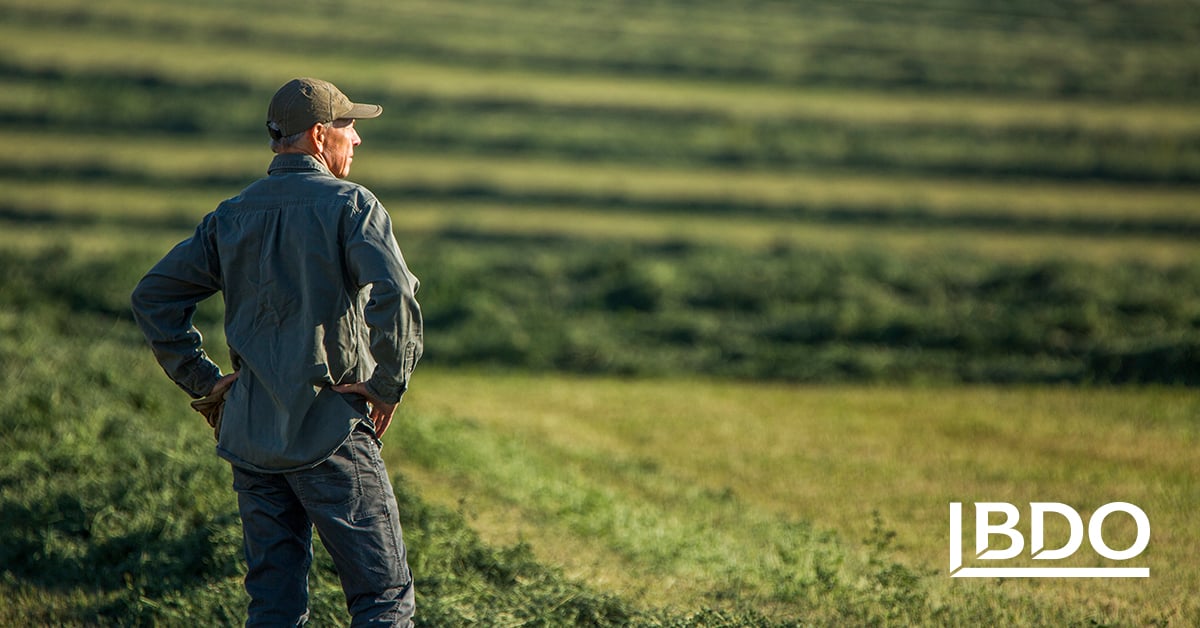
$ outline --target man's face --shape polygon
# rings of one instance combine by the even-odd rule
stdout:
[[[334,121],[331,126],[327,128],[320,156],[334,176],[341,178],[348,176],[353,158],[354,147],[361,144],[361,139],[354,127],[354,120],[348,119],[340,119]]]

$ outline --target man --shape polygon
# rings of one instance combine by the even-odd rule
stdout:
[[[315,525],[336,566],[354,624],[410,625],[415,599],[393,491],[378,450],[423,349],[422,317],[415,295],[419,282],[409,271],[396,242],[388,213],[368,189],[347,181],[355,147],[361,143],[354,121],[381,115],[381,106],[354,103],[329,82],[301,77],[282,86],[271,100],[266,121],[275,155],[267,175],[205,217],[192,236],[175,247],[142,278],[131,297],[135,318],[167,375],[202,405],[215,428],[218,454],[231,463],[242,523],[247,571],[244,585],[251,598],[247,625],[301,625],[308,620],[307,576],[312,557],[311,529]],[[197,303],[220,291],[225,301],[225,329],[234,372],[225,376],[205,352],[192,319]]]

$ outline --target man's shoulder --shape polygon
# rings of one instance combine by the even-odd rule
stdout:
[[[347,179],[340,179],[329,177],[332,181],[337,183],[342,194],[377,201],[377,198],[373,192],[364,185]]]
[[[317,173],[303,175],[282,180],[277,177],[268,176],[254,181],[235,196],[226,199],[218,205],[218,210],[239,207],[243,209],[272,206],[289,205],[298,202],[307,204],[314,203],[349,208],[354,211],[360,211],[381,205],[376,195],[364,185],[351,181]]]
[[[373,192],[364,185],[348,179],[340,179],[326,172],[312,172],[302,174],[303,185],[312,187],[303,191],[297,190],[298,193],[309,194],[316,190],[319,194],[343,197],[350,199],[360,199],[371,202],[378,202],[377,198]],[[269,181],[271,177],[267,177],[264,181]]]
[[[353,212],[361,212],[376,207],[382,207],[378,198],[372,191],[362,184],[350,180],[331,178],[336,185],[335,194],[344,199],[346,207]]]

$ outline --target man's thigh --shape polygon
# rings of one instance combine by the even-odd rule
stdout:
[[[234,487],[238,494],[239,510],[243,528],[243,549],[247,564],[245,587],[251,599],[247,625],[295,625],[307,619],[307,576],[312,557],[311,522],[284,476],[252,472],[233,467]]]
[[[329,459],[312,469],[290,475],[290,480],[334,561],[349,603],[361,596],[377,596],[389,590],[406,587],[411,581],[394,492],[379,453],[379,444],[365,427],[361,425]]]

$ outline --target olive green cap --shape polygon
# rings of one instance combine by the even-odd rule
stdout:
[[[380,105],[354,103],[332,84],[323,80],[311,78],[296,78],[283,85],[271,99],[267,114],[267,127],[272,138],[277,139],[305,131],[315,124],[331,122],[338,119],[358,119],[378,117],[383,111]]]

